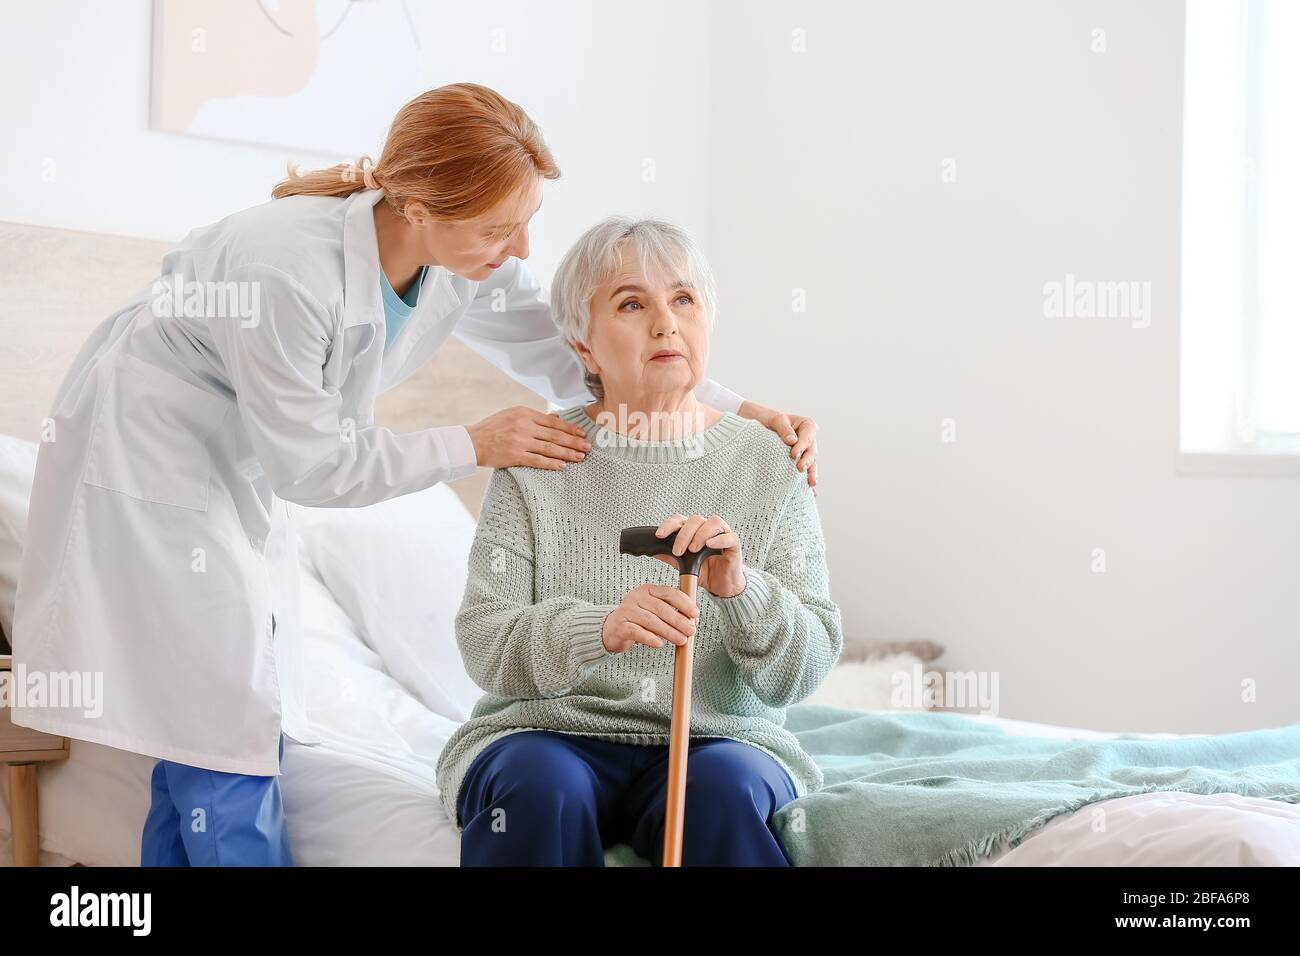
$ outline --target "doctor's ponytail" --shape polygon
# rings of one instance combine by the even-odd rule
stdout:
[[[462,221],[480,216],[528,184],[533,175],[555,180],[561,174],[537,126],[520,107],[488,88],[477,84],[458,83],[431,90],[410,101],[396,114],[377,164],[364,157],[357,163],[343,163],[330,168],[303,173],[290,172],[271,192],[274,199],[297,195],[344,197],[365,188],[384,188],[386,202],[400,214],[409,200],[423,203],[436,221]]]

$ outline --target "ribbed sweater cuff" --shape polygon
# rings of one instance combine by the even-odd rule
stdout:
[[[721,611],[725,620],[734,628],[742,628],[759,619],[763,614],[770,597],[770,589],[763,577],[747,566],[744,569],[746,584],[740,594],[727,598],[720,598],[711,595]]]
[[[593,605],[574,612],[569,620],[569,642],[571,658],[576,673],[580,675],[591,669],[611,653],[604,647],[602,634],[604,622],[609,613],[616,609],[617,605]]]

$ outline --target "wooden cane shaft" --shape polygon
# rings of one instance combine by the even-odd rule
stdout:
[[[682,867],[685,803],[691,711],[694,637],[676,646],[671,717],[666,804],[663,867]],[[680,588],[690,599],[695,600],[697,576],[683,573],[680,579]]]

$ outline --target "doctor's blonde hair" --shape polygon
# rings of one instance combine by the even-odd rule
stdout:
[[[485,86],[471,83],[457,83],[430,90],[407,103],[395,116],[377,164],[364,155],[358,163],[343,163],[327,169],[295,174],[291,164],[288,177],[273,188],[272,198],[300,195],[344,197],[365,188],[384,188],[386,202],[400,215],[409,200],[425,204],[434,220],[452,222],[479,217],[528,184],[531,175],[555,180],[561,173],[536,124],[521,108]]]

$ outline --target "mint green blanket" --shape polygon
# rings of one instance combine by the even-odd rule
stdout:
[[[796,866],[870,866],[969,865],[996,849],[1003,840],[1011,848],[1054,817],[1098,801],[1153,791],[1238,794],[1300,804],[1300,726],[1170,740],[1123,737],[1105,741],[1013,737],[996,725],[949,713],[878,713],[813,705],[788,707],[786,726],[824,772],[824,788],[788,803],[772,821],[785,848]],[[605,853],[608,865],[650,865],[621,843]]]
[[[786,725],[824,772],[824,788],[787,804],[774,816],[774,827],[793,862],[799,866],[970,865],[1005,841],[1011,848],[1052,818],[1094,802],[1151,791],[1182,791],[1201,794],[1228,793],[1300,803],[1300,723],[1282,728],[1179,739],[1148,740],[1127,736],[1104,741],[1033,738],[1007,735],[999,726],[956,714],[936,713],[885,714],[812,705],[789,707]]]

